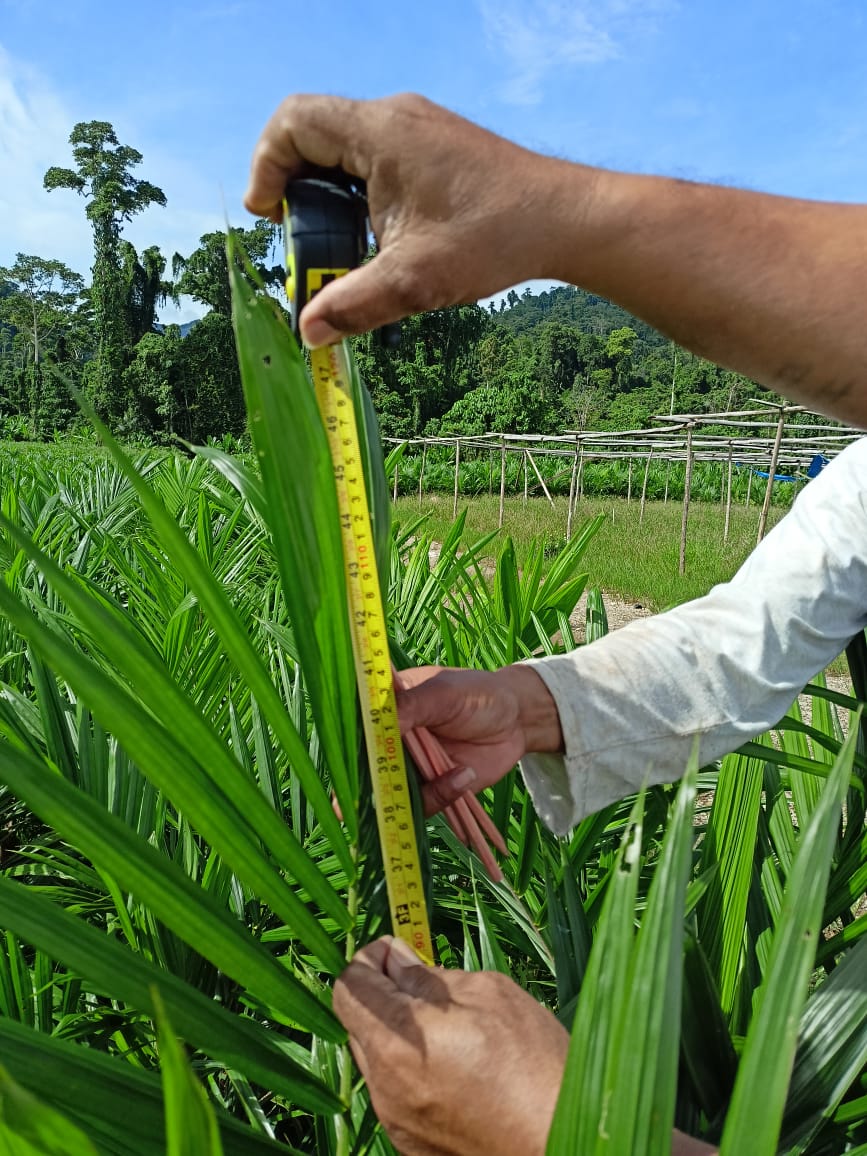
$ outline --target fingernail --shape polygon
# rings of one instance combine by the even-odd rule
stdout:
[[[395,937],[390,945],[388,959],[388,964],[393,963],[400,968],[415,966],[423,966],[422,961],[412,948],[402,939]]]
[[[333,344],[340,340],[343,335],[331,325],[323,320],[315,319],[306,324],[303,328],[302,338],[305,346],[310,350]]]
[[[465,767],[451,779],[451,785],[455,791],[462,792],[469,788],[476,783],[478,777],[476,771],[470,767]]]

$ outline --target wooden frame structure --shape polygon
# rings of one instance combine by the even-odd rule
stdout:
[[[538,465],[537,458],[555,456],[571,461],[566,537],[571,538],[575,510],[583,497],[583,471],[586,461],[628,459],[627,502],[632,500],[634,463],[643,464],[639,520],[643,522],[650,462],[686,463],[678,572],[684,573],[692,472],[695,462],[718,462],[724,466],[722,491],[725,508],[724,541],[728,540],[731,515],[733,469],[749,467],[748,503],[754,472],[768,475],[758,527],[757,543],[765,534],[775,481],[780,472],[806,476],[806,470],[818,453],[829,459],[863,435],[861,431],[828,422],[806,424],[805,416],[822,417],[800,406],[755,401],[756,408],[705,414],[672,414],[655,417],[656,428],[619,431],[566,430],[558,435],[490,433],[474,436],[429,437],[385,440],[393,443],[421,447],[422,459],[418,496],[423,497],[424,467],[429,447],[450,447],[454,453],[453,513],[456,517],[459,501],[459,472],[462,453],[469,449],[499,456],[499,525],[503,527],[507,455],[519,454],[523,457],[524,499],[528,499],[531,471],[552,508],[554,501]],[[397,495],[398,479],[396,474],[393,492]],[[666,480],[665,501],[669,498]]]

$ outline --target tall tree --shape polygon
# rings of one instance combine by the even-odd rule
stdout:
[[[95,405],[107,418],[117,420],[123,415],[124,400],[120,391],[121,374],[132,350],[125,306],[125,289],[120,248],[122,225],[151,204],[166,205],[165,195],[158,187],[133,175],[132,170],[142,162],[142,154],[132,147],[120,144],[110,122],[92,121],[75,124],[70,137],[75,168],[52,167],[45,173],[44,186],[49,191],[59,188],[71,189],[86,198],[86,214],[92,225],[94,238],[94,259],[91,295],[98,343],[89,385]]]
[[[84,279],[59,260],[18,253],[14,264],[7,268],[0,267],[0,281],[6,282],[6,291],[0,304],[2,319],[26,336],[30,360],[37,365],[42,362],[46,346],[70,320],[72,314],[81,302],[84,292]]]
[[[623,390],[627,386],[632,368],[633,353],[637,336],[635,330],[628,326],[613,330],[609,333],[606,343],[606,354],[615,373],[615,378],[619,389]]]
[[[168,299],[178,300],[173,282],[162,279],[167,263],[157,246],[150,246],[139,256],[134,246],[126,241],[121,241],[119,248],[123,284],[124,316],[129,343],[132,347],[145,335],[154,331],[157,316],[156,309]]]
[[[384,347],[378,335],[365,334],[355,340],[355,350],[362,375],[369,385],[386,434],[397,436],[417,435],[423,432],[428,422],[439,417],[459,398],[479,383],[476,350],[479,341],[492,323],[486,311],[476,305],[463,305],[430,312],[405,319],[402,323],[402,338],[397,350]],[[402,410],[404,416],[395,422],[390,419]]]
[[[44,366],[46,362],[63,363],[76,351],[83,353],[81,338],[85,308],[85,288],[83,278],[60,261],[19,253],[12,267],[0,268],[0,283],[5,287],[0,299],[0,328],[5,328],[5,342],[18,364],[5,382],[5,400],[12,408],[25,413],[29,421],[31,436],[39,436],[45,427],[61,424],[63,416],[69,414],[69,397],[54,381],[45,381]]]
[[[124,374],[124,382],[130,397],[137,429],[159,441],[171,443],[178,437],[197,444],[229,434],[240,436],[246,428],[246,416],[231,320],[213,309],[183,337],[178,326],[170,324],[163,333],[147,333],[137,344],[134,357]]]
[[[198,247],[187,259],[176,253],[173,259],[173,274],[177,293],[188,295],[225,317],[231,317],[231,298],[226,246],[227,238],[223,231],[215,231],[201,236]],[[258,220],[251,229],[236,229],[235,233],[242,248],[263,279],[270,282],[273,278],[267,263],[268,254],[274,242],[276,226],[266,220]],[[282,272],[278,279],[282,281]]]

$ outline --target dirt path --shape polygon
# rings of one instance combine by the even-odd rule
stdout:
[[[653,612],[650,608],[639,602],[631,601],[625,601],[617,595],[603,589],[602,593],[610,630],[618,629],[637,619],[651,616]],[[586,617],[586,608],[587,592],[586,589],[570,619],[577,638],[583,639]]]

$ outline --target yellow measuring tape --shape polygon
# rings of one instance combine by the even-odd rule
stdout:
[[[393,931],[396,936],[406,941],[427,964],[434,960],[410,796],[395,699],[384,609],[377,567],[346,346],[342,343],[311,351],[315,390],[329,445],[338,500],[353,650],[355,663]]]

